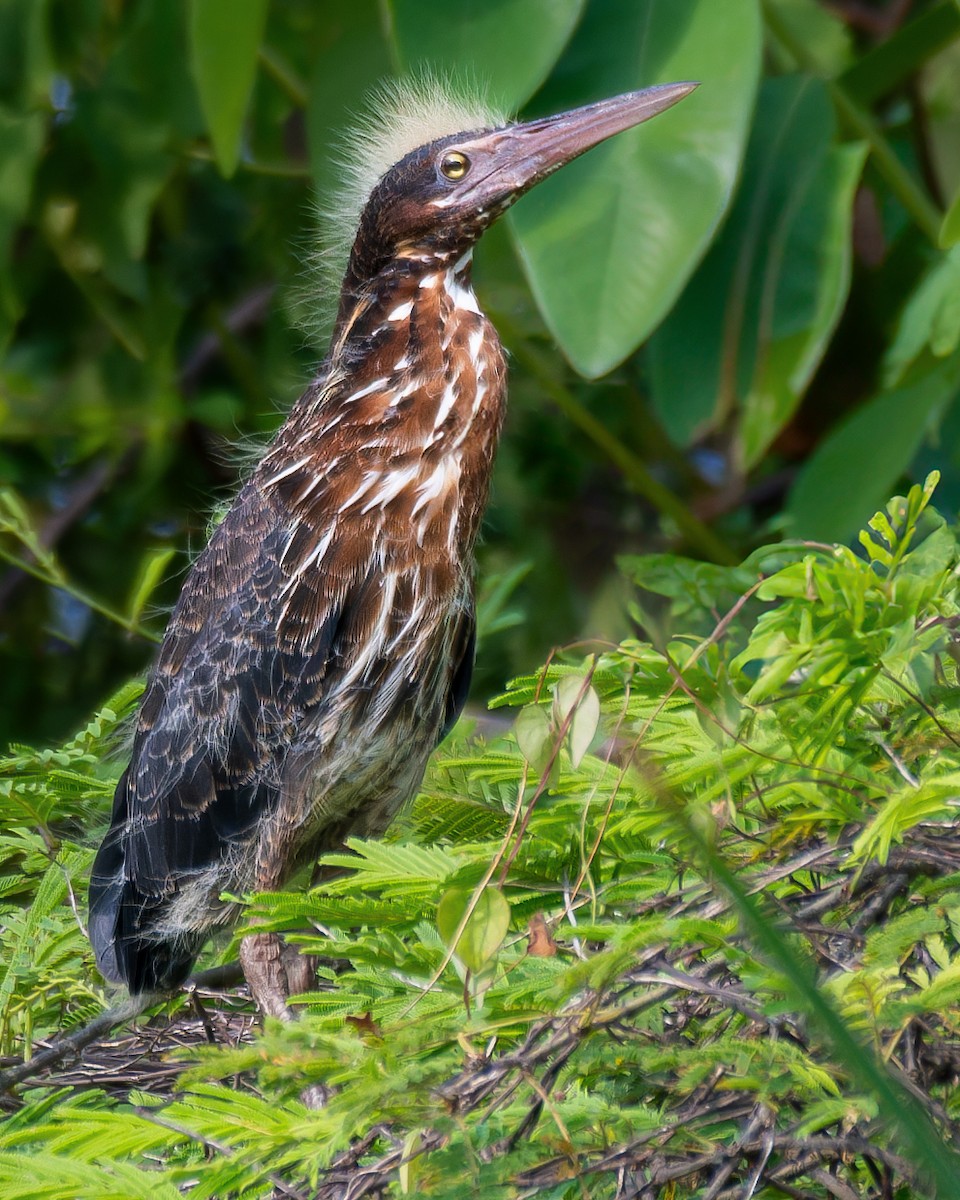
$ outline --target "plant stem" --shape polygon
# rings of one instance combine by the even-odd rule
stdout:
[[[307,107],[309,96],[307,85],[302,81],[292,67],[279,52],[265,44],[261,44],[258,53],[258,57],[266,72],[296,107],[303,109]]]
[[[0,558],[15,568],[50,586],[66,592],[88,608],[121,627],[129,633],[158,644],[162,641],[161,636],[147,629],[138,622],[131,620],[104,604],[88,593],[58,575],[12,553],[0,546]]]

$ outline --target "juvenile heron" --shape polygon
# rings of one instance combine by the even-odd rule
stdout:
[[[680,82],[639,91],[524,124],[498,124],[457,102],[400,104],[381,132],[355,145],[355,175],[362,195],[329,354],[196,561],[183,587],[140,707],[130,764],[116,789],[111,827],[94,861],[89,932],[102,974],[138,993],[172,989],[184,981],[206,936],[233,915],[220,894],[277,889],[297,870],[350,835],[377,836],[420,784],[428,756],[456,719],[466,698],[474,651],[473,550],[485,504],[505,400],[505,362],[497,334],[479,307],[470,283],[471,250],[482,234],[519,196],[590,147],[669,108],[696,86]],[[240,959],[260,1009],[285,1018],[288,987],[278,936],[261,932],[243,939]]]

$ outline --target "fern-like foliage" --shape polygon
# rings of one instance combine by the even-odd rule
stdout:
[[[421,794],[384,842],[354,841],[328,858],[321,886],[246,898],[247,921],[279,930],[318,962],[318,989],[295,999],[301,1020],[255,1033],[239,998],[203,998],[216,1045],[189,1035],[188,1009],[158,1010],[131,1042],[150,1063],[149,1036],[179,1037],[177,1090],[146,1071],[110,1072],[94,1048],[88,1069],[39,1076],[17,1097],[0,1138],[0,1193],[12,1197],[181,1195],[200,1197],[347,1196],[362,1176],[369,1195],[582,1197],[855,1196],[946,1200],[960,1175],[960,836],[960,742],[955,635],[960,609],[958,536],[929,506],[932,484],[895,500],[870,523],[859,554],[842,547],[779,544],[730,569],[659,557],[622,564],[640,589],[635,613],[649,635],[576,661],[559,656],[495,698],[496,707],[517,710],[513,730],[486,744],[457,734],[437,754]],[[0,841],[4,966],[0,974],[0,1027],[8,1055],[103,1003],[78,922],[90,842],[78,828],[103,813],[116,770],[104,753],[129,695],[60,752],[15,751],[7,761],[0,798],[11,818]],[[309,1109],[301,1098],[315,1084],[328,1090],[324,1108]]]

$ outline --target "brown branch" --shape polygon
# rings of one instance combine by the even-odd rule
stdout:
[[[147,994],[127,1001],[102,1013],[80,1029],[56,1039],[48,1046],[17,1066],[0,1072],[0,1096],[18,1084],[40,1075],[51,1067],[78,1053],[87,1046],[97,1041],[120,1025],[138,1015],[153,1003],[157,1002],[157,997]]]

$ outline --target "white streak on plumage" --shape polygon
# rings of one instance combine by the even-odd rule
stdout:
[[[377,491],[367,502],[361,511],[366,514],[376,508],[380,508],[388,504],[398,496],[417,476],[419,469],[419,463],[414,463],[406,467],[383,472],[379,476],[380,485]]]
[[[444,277],[444,283],[445,289],[454,307],[480,315],[480,310],[477,300],[472,288],[465,286],[453,271],[447,271]]]
[[[441,398],[434,424],[434,429],[439,430],[445,422],[456,404],[460,393],[458,378],[447,383]]]
[[[274,485],[293,474],[311,462],[311,456],[306,456],[296,461],[265,480],[265,485],[270,486]]]
[[[374,380],[359,390],[349,395],[346,399],[347,403],[358,400],[376,391],[384,389],[388,382],[385,376]]]

